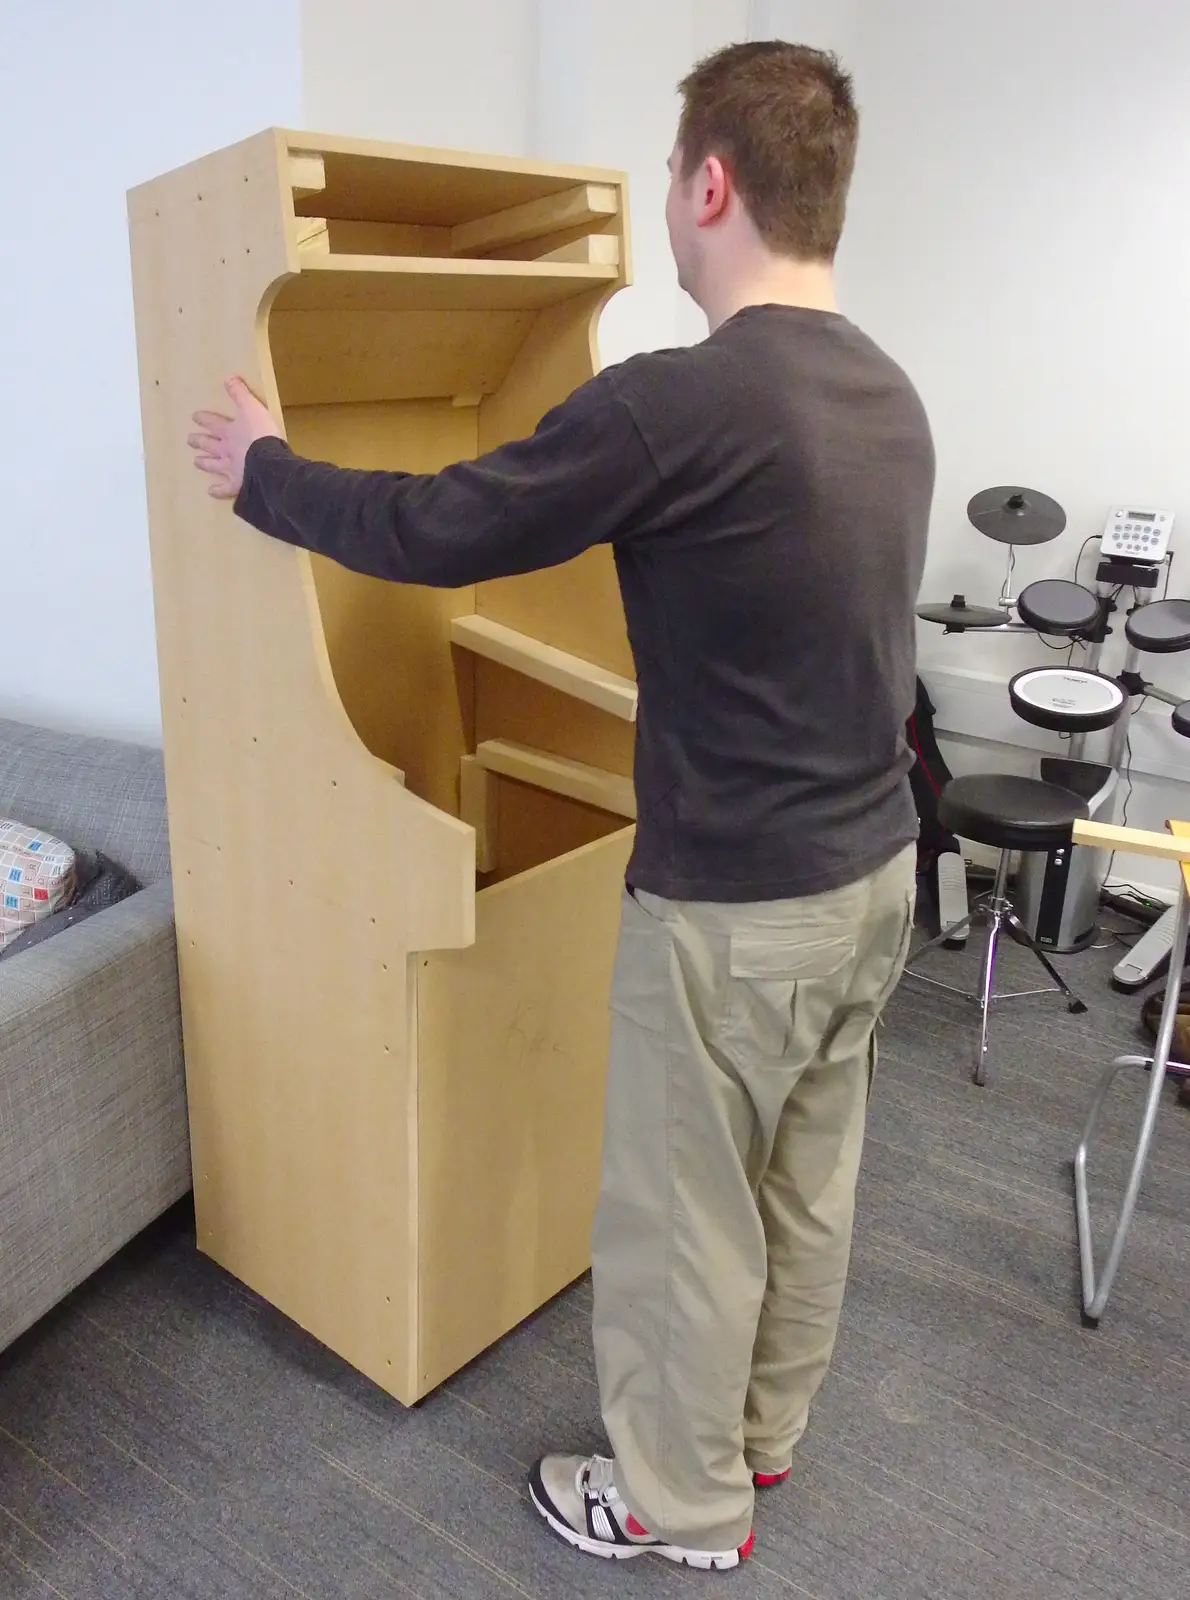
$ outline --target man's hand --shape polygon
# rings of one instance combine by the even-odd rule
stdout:
[[[235,499],[241,489],[247,451],[258,438],[284,437],[270,413],[241,377],[234,376],[228,379],[225,386],[235,408],[234,417],[207,411],[195,412],[193,419],[203,431],[189,434],[187,442],[195,452],[195,466],[215,478],[208,491],[211,496],[221,499]]]

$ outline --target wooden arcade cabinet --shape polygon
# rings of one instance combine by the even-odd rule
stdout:
[[[421,1397],[585,1270],[600,1151],[608,992],[634,805],[630,772],[636,693],[611,554],[604,547],[553,570],[446,592],[365,579],[255,533],[207,495],[184,443],[195,407],[224,408],[223,377],[238,370],[269,403],[299,453],[349,466],[430,472],[531,431],[544,412],[594,373],[598,313],[629,275],[625,186],[621,174],[270,130],[132,191],[130,223],[199,1247],[403,1402]]]

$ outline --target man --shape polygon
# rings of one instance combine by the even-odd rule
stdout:
[[[700,1567],[733,1567],[750,1552],[754,1486],[783,1480],[832,1352],[843,1293],[877,1017],[899,977],[912,924],[916,824],[902,730],[915,701],[913,607],[923,566],[934,459],[927,419],[906,375],[838,311],[831,277],[858,135],[850,82],[833,57],[780,41],[729,47],[687,77],[666,213],[680,281],[708,315],[711,336],[693,348],[643,354],[596,377],[543,419],[534,436],[431,476],[349,471],[296,459],[240,379],[228,383],[237,416],[198,413],[191,443],[215,493],[262,531],[388,580],[454,586],[556,564],[601,541],[613,546],[638,675],[637,826],[616,963],[602,1187],[593,1236],[594,1336],[602,1409],[614,1458],[544,1457],[530,1475],[532,1502],[556,1531],[586,1553],[622,1558],[650,1551]]]

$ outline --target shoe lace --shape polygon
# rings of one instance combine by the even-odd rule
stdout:
[[[617,1498],[614,1483],[614,1460],[595,1455],[587,1462],[583,1472],[583,1488],[586,1493],[597,1497],[602,1504],[609,1506],[613,1498]]]

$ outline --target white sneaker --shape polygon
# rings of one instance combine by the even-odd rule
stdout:
[[[676,1563],[705,1570],[724,1570],[736,1567],[753,1552],[754,1535],[750,1533],[746,1543],[737,1549],[709,1551],[674,1545],[653,1537],[642,1527],[619,1496],[613,1480],[614,1462],[608,1458],[548,1455],[536,1463],[529,1476],[529,1489],[534,1505],[557,1534],[584,1553],[612,1559],[626,1559],[651,1552]]]

